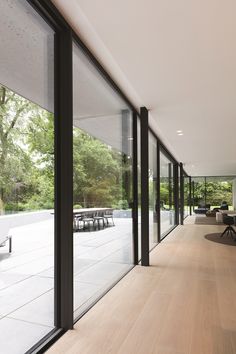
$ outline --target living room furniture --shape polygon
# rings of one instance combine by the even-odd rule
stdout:
[[[225,235],[230,235],[233,240],[236,240],[235,235],[236,237],[236,232],[232,226],[233,224],[234,226],[235,222],[234,217],[223,214],[223,223],[228,226],[226,228],[224,231],[221,235],[222,238]]]
[[[194,209],[194,213],[197,214],[206,214],[209,209],[210,211],[210,204],[199,204],[197,209]]]
[[[216,222],[218,223],[222,223],[223,221],[223,214],[220,212],[216,212]]]

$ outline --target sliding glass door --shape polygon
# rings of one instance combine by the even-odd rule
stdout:
[[[153,134],[149,131],[149,249],[151,250],[158,242],[158,224],[159,220],[157,218],[157,162],[157,141]]]
[[[78,46],[74,43],[73,50],[73,100],[74,104],[73,121],[73,189],[74,199],[73,203],[74,251],[74,318],[78,317],[95,301],[126,273],[134,265],[133,246],[132,219],[133,193],[132,188],[133,139],[132,124],[132,113],[126,103],[122,100],[105,80]]]
[[[54,32],[26,1],[0,1],[0,30],[1,34],[0,47],[0,201],[0,317],[0,331],[1,353],[24,353],[51,331],[54,327],[54,76]]]
[[[160,201],[161,233],[161,239],[165,236],[175,224],[175,218],[174,197],[174,165],[172,161],[166,156],[167,155],[160,150]]]
[[[190,215],[190,184],[189,177],[185,175],[184,176],[184,207],[184,218]]]

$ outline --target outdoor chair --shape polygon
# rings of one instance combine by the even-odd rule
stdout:
[[[109,219],[113,220],[112,221],[113,226],[115,226],[113,217],[113,213],[109,214],[104,214],[104,219],[106,220],[106,224],[109,225]]]
[[[9,231],[10,227],[8,225],[4,225],[4,222],[2,226],[1,224],[0,231],[0,247],[1,247],[5,246],[7,241],[9,242],[9,253],[13,252],[12,251],[12,236],[9,235]]]
[[[81,214],[75,214],[73,218],[73,230],[75,231],[80,229],[80,222],[84,221],[82,219],[82,218]]]
[[[227,215],[223,215],[223,223],[226,225],[228,225],[224,231],[221,235],[222,238],[225,234],[231,236],[234,241],[234,237],[236,234],[236,232],[232,226],[233,224],[234,226],[235,222],[234,217],[229,216]]]
[[[87,225],[90,229],[91,223],[94,227],[94,219],[92,214],[92,216],[89,214],[81,218],[81,220],[83,223],[83,228],[85,231],[86,225],[87,223]]]
[[[96,213],[95,213],[93,217],[94,221],[94,227],[96,222],[98,227],[100,226],[100,221],[102,221],[103,225],[103,227],[105,227],[105,223],[103,214],[98,212]]]

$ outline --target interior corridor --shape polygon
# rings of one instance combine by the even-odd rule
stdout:
[[[209,354],[236,353],[236,300],[235,296],[236,288],[236,247],[206,240],[205,235],[224,231],[224,225],[202,225],[194,224],[195,216],[187,218],[184,226],[179,226],[151,252],[151,267],[136,267],[126,276],[106,295],[75,325],[75,329],[66,333],[47,353],[63,353],[104,354],[108,353],[131,354]]]

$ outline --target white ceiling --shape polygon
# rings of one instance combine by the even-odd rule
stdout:
[[[152,126],[176,158],[184,163],[185,170],[192,175],[236,175],[236,18],[236,4],[235,0],[144,0],[69,0],[52,0],[134,104],[137,107],[144,105],[150,110]],[[183,130],[183,136],[177,136],[176,130]]]

